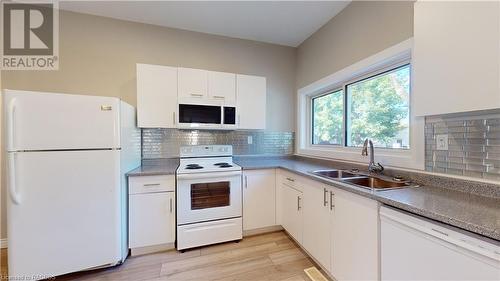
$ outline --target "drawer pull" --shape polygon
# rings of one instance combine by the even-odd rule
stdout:
[[[333,209],[335,206],[333,200],[334,195],[335,195],[334,193],[330,191],[330,210],[334,210]]]
[[[150,184],[143,184],[144,188],[145,187],[160,186],[160,183],[154,183]]]
[[[199,97],[203,97],[204,95],[203,94],[195,93],[191,93],[191,96]]]
[[[327,206],[328,202],[327,197],[328,191],[325,187],[324,190],[324,199],[323,197],[324,202],[323,203],[325,207]]]
[[[286,179],[291,182],[295,182],[295,180],[291,178],[287,177]]]
[[[214,95],[213,97],[217,99],[225,99],[225,97],[224,96],[220,96]]]

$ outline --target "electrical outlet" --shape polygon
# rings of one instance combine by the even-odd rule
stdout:
[[[448,135],[446,134],[442,135],[436,135],[436,149],[439,150],[448,150]]]
[[[247,143],[249,144],[253,144],[253,136],[248,136],[247,139]]]

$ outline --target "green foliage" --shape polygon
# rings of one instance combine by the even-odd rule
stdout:
[[[405,66],[395,71],[358,82],[347,86],[348,104],[348,146],[361,146],[366,138],[372,139],[375,145],[381,147],[392,147],[399,142],[404,146],[408,145],[410,71],[410,66]],[[314,115],[314,131],[313,136],[315,144],[342,144],[343,134],[342,130],[343,116],[343,97],[342,90],[329,95],[314,99],[313,103]]]
[[[314,124],[313,129],[313,144],[342,144],[343,134],[343,91],[341,90],[321,97],[313,99]]]

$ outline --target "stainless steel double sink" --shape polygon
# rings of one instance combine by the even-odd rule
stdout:
[[[408,181],[404,180],[400,178],[396,178],[391,179],[380,176],[374,176],[367,174],[357,172],[342,170],[330,169],[332,170],[319,170],[311,172],[313,174],[322,178],[334,181],[338,181],[348,183],[357,186],[377,191],[389,190],[402,188],[409,187],[413,187],[418,186]]]

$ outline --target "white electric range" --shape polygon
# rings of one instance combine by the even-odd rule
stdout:
[[[181,147],[180,154],[180,165],[176,172],[177,186],[177,249],[181,250],[206,245],[242,239],[242,176],[241,167],[233,163],[232,146],[226,145],[207,145],[203,146],[189,146]]]

